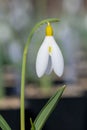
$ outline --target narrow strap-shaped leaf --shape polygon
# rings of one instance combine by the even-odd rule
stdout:
[[[0,126],[2,130],[11,130],[10,126],[8,125],[4,118],[0,115]]]
[[[36,130],[33,122],[32,123],[32,118],[30,118],[31,130]]]
[[[36,118],[34,122],[35,129],[37,130],[41,130],[46,121],[56,106],[61,97],[63,92],[65,88],[65,86],[64,86],[60,88],[59,88],[57,92],[49,99],[47,103],[42,109]]]

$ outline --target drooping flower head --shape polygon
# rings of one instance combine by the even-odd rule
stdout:
[[[64,62],[63,57],[61,51],[59,47],[54,39],[53,34],[53,30],[51,25],[50,24],[49,22],[48,25],[46,27],[46,35],[44,40],[38,52],[36,60],[36,72],[38,76],[38,77],[42,77],[44,74],[48,74],[49,75],[52,71],[53,70],[56,74],[56,75],[60,77],[61,76],[62,76],[64,68]]]

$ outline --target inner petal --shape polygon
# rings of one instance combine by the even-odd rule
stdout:
[[[48,49],[48,53],[51,54],[53,49],[52,50],[52,46],[49,46]]]
[[[51,56],[49,56],[48,63],[45,73],[48,75],[52,72],[52,63]]]

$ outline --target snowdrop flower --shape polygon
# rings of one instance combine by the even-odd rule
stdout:
[[[52,71],[53,69],[54,71],[56,74],[56,75],[60,77],[61,75],[62,77],[64,66],[64,62],[63,57],[61,51],[59,47],[54,39],[53,34],[53,30],[51,25],[50,24],[49,22],[46,28],[46,36],[38,52],[36,60],[36,72],[38,76],[38,77],[42,77],[44,74],[48,74],[49,75]]]

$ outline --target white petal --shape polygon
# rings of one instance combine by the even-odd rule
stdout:
[[[38,52],[36,62],[36,72],[38,76],[39,77],[43,76],[46,70],[48,63],[49,56],[48,51],[48,42],[47,38],[45,38]]]
[[[59,77],[62,76],[64,68],[64,60],[60,49],[55,41],[53,37],[52,38],[51,42],[52,48],[53,50],[51,55],[52,59],[52,64],[54,71]]]
[[[48,76],[52,71],[52,63],[51,56],[49,56],[47,68],[45,72]]]

